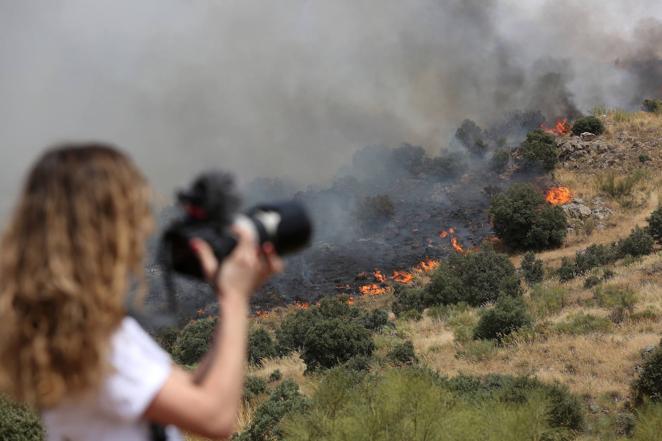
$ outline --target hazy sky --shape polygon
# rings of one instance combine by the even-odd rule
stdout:
[[[531,107],[536,75],[550,68],[545,59],[556,59],[580,108],[585,110],[595,104],[628,105],[634,89],[629,77],[614,66],[615,60],[638,53],[641,22],[648,19],[648,30],[660,27],[662,4],[659,0],[522,1],[518,0],[282,0],[275,2],[248,0],[0,0],[0,218],[7,214],[26,169],[45,146],[64,140],[100,140],[114,143],[129,151],[161,192],[170,193],[173,186],[184,183],[199,170],[215,166],[236,171],[247,179],[257,176],[287,176],[307,183],[328,179],[360,147],[371,144],[421,143],[432,152],[444,147],[459,122],[467,116],[485,122],[507,109]]]

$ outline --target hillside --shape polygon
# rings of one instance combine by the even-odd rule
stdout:
[[[420,364],[446,376],[502,374],[533,377],[546,383],[559,382],[580,398],[586,417],[586,427],[577,440],[614,440],[629,430],[627,426],[637,411],[631,408],[631,385],[642,363],[642,354],[653,350],[660,340],[662,305],[662,254],[656,253],[640,258],[625,258],[562,284],[555,272],[564,257],[571,257],[592,244],[607,244],[626,237],[634,227],[646,227],[646,219],[658,204],[658,194],[662,178],[662,117],[649,113],[597,112],[607,128],[606,133],[594,140],[583,142],[576,137],[564,136],[557,138],[562,161],[551,176],[556,184],[570,188],[575,202],[591,210],[565,210],[570,216],[571,230],[562,247],[536,254],[544,263],[545,277],[543,282],[533,287],[525,285],[524,298],[534,321],[530,329],[516,332],[500,344],[470,338],[482,308],[462,307],[426,311],[419,320],[390,317],[394,327],[375,335],[376,355],[382,358],[399,342],[410,340]],[[305,365],[296,353],[289,356],[264,360],[261,367],[252,367],[249,375],[266,379],[275,370],[294,380],[306,395],[313,394],[322,378],[322,374],[304,375]],[[284,316],[302,306],[292,306],[255,319],[255,325],[274,332]],[[390,308],[394,296],[391,288],[385,295],[355,299],[354,304],[367,309]],[[630,297],[626,313],[616,314],[614,304],[599,299],[596,290],[618,294],[626,291]],[[612,277],[595,287],[585,288],[586,279],[606,270],[613,272]],[[240,423],[245,428],[263,397],[246,406]],[[413,284],[423,286],[429,282],[429,274],[417,274]],[[624,184],[624,189],[610,193],[609,180]],[[511,254],[510,260],[519,268],[522,254]],[[387,363],[378,362],[371,369],[385,369]]]

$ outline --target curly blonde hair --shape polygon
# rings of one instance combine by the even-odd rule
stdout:
[[[63,399],[96,388],[107,371],[106,354],[112,333],[125,315],[125,299],[130,277],[142,275],[145,241],[152,227],[149,188],[142,174],[126,156],[110,146],[97,144],[59,146],[47,151],[29,172],[20,200],[0,241],[0,383],[0,389],[14,399],[39,408],[55,406]]]

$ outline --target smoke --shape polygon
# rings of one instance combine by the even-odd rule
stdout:
[[[244,183],[261,176],[284,177],[310,183],[330,179],[340,165],[350,162],[354,151],[366,145],[397,145],[407,141],[433,152],[446,148],[459,123],[468,117],[486,126],[511,110],[540,110],[547,118],[587,111],[595,104],[633,108],[642,97],[661,94],[662,5],[657,0],[625,1],[414,0],[258,1],[114,0],[26,0],[0,4],[0,189],[5,197],[0,203],[0,217],[6,214],[26,168],[43,147],[61,140],[97,139],[116,143],[131,153],[160,191],[167,194],[190,179],[198,170],[216,166],[236,171]]]

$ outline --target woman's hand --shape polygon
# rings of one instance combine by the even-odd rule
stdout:
[[[218,295],[222,297],[232,294],[239,294],[248,298],[253,293],[273,274],[282,271],[284,265],[282,259],[276,254],[272,244],[266,243],[260,248],[256,246],[251,234],[246,229],[234,226],[233,231],[238,241],[237,245],[231,254],[222,262],[220,266],[210,246],[204,241],[200,239],[191,239],[189,243],[199,259],[207,281],[215,287]]]

